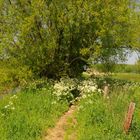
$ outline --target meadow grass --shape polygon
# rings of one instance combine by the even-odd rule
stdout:
[[[114,91],[112,91],[109,98],[108,99],[104,99],[101,94],[95,94],[95,93],[91,96],[81,100],[78,106],[78,110],[75,114],[75,116],[77,120],[77,125],[73,127],[69,128],[72,129],[67,131],[66,138],[68,138],[67,134],[68,135],[70,135],[70,133],[76,132],[76,134],[77,140],[139,140],[140,138],[140,117],[139,119],[140,113],[140,93],[139,95],[140,89],[138,89],[140,88],[131,90],[118,88]],[[127,112],[129,104],[133,100],[136,104],[136,109],[134,115],[133,122],[129,133],[126,135],[123,130],[123,127],[125,116]]]
[[[132,73],[114,73],[114,75],[113,73],[111,77],[116,78],[114,79],[128,80],[129,81],[140,82],[140,74]]]
[[[58,102],[56,98],[52,93],[52,91],[46,88],[41,89],[33,91],[32,90],[28,91],[28,90],[17,94],[15,95],[8,95],[1,100],[0,103],[0,140],[40,140],[45,133],[48,128],[54,126],[55,122],[58,118],[64,112],[68,109],[68,103],[64,101],[63,102],[59,101]]]

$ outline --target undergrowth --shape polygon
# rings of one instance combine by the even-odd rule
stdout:
[[[22,92],[15,95],[9,95],[0,101],[0,140],[39,140],[46,133],[45,130],[49,127],[53,127],[57,118],[62,115],[62,113],[66,111],[68,108],[68,103],[65,101],[62,102],[57,100],[57,98],[53,95],[51,90],[48,88],[42,88],[38,90],[27,90]]]
[[[111,92],[109,97],[105,99],[101,96],[103,95],[98,93],[93,93],[92,96],[86,96],[88,97],[82,99],[79,103],[77,111],[75,114],[76,120],[77,118],[77,123],[76,125],[71,127],[67,132],[66,136],[68,139],[68,135],[71,135],[71,133],[76,132],[76,139],[79,140],[139,140],[140,138],[140,118],[139,120],[140,112],[140,101],[139,103],[140,97],[140,93],[139,95],[140,90],[139,88],[131,89],[124,89],[120,87]],[[134,115],[132,124],[128,134],[125,134],[123,128],[125,116],[127,112],[129,104],[132,101],[136,103],[136,109]]]

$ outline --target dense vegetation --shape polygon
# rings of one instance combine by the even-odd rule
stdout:
[[[140,140],[139,116],[140,106],[139,102],[140,98],[139,94],[140,78],[140,63],[139,59],[135,65],[118,64],[118,62],[123,62],[130,51],[135,50],[139,53],[140,49],[140,43],[139,34],[140,36],[139,2],[128,0],[98,0],[94,1],[88,0],[27,0],[0,0],[0,100],[0,140],[41,140],[47,133],[48,128],[53,127],[58,118],[72,105],[76,103],[78,108],[75,113],[77,124],[66,132],[66,140],[68,135],[74,132],[77,140],[92,140],[96,139],[103,140],[118,139],[123,140],[127,139],[134,140]],[[130,101],[136,102],[136,109],[131,127],[128,134],[123,133],[123,120]],[[104,90],[104,86],[109,86],[110,92],[106,99],[103,98]],[[89,66],[84,74],[82,72]],[[114,73],[109,75],[108,71]],[[94,73],[91,76],[88,72]]]
[[[91,78],[75,79],[65,78],[60,81],[54,83],[44,80],[33,83],[29,85],[25,88],[15,94],[7,95],[1,99],[0,106],[0,135],[1,139],[6,140],[11,140],[26,139],[35,140],[42,139],[47,133],[47,128],[53,127],[58,117],[67,110],[69,105],[74,104],[72,103],[77,102],[77,109],[75,113],[75,117],[77,121],[76,125],[71,125],[72,127],[67,130],[65,136],[66,140],[73,132],[75,135],[77,140],[86,139],[90,140],[97,139],[107,139],[105,140],[114,139],[130,139],[139,140],[139,121],[139,102],[140,98],[139,94],[140,88],[140,83],[136,82],[132,82],[125,80],[118,80],[107,77],[99,77],[95,78]],[[124,132],[123,127],[124,121],[128,106],[131,101],[136,102],[136,108],[134,116],[131,127],[127,136]],[[106,82],[110,85],[110,92],[107,98],[103,98],[103,87]]]
[[[71,127],[67,132],[66,138],[72,133],[76,131],[76,139],[79,140],[108,140],[112,140],[110,139],[117,140],[139,140],[140,138],[140,134],[139,136],[140,130],[139,126],[140,122],[139,118],[140,110],[140,106],[139,102],[140,96],[139,94],[140,90],[138,87],[134,88],[129,86],[125,86],[125,88],[123,87],[124,88],[119,87],[119,89],[116,89],[110,92],[110,96],[106,99],[103,98],[101,94],[93,93],[95,94],[90,94],[90,96],[87,95],[84,99],[82,99],[78,105],[78,110],[75,115],[77,120],[77,124],[76,125]],[[126,135],[124,132],[123,128],[125,117],[129,104],[132,101],[136,103],[136,108],[133,120],[133,123],[131,127],[130,132]]]
[[[26,140],[24,139],[31,140],[37,140],[42,138],[46,133],[47,128],[52,127],[53,127],[55,122],[58,118],[64,112],[68,109],[68,104],[66,100],[63,100],[63,102],[58,100],[57,97],[52,94],[52,90],[49,85],[47,85],[42,88],[38,89],[27,89],[25,91],[19,92],[16,94],[9,95],[5,97],[0,102],[0,139],[3,140]]]
[[[8,62],[8,66],[10,62],[12,69],[13,65],[20,66],[24,67],[32,72],[36,76],[47,76],[53,78],[57,78],[66,74],[73,77],[82,72],[82,66],[88,63],[88,59],[96,62],[101,61],[109,66],[119,59],[124,59],[123,48],[137,47],[139,42],[138,38],[138,34],[135,29],[135,27],[139,28],[138,15],[135,11],[136,6],[134,2],[130,2],[129,0],[123,1],[118,1],[110,0],[105,2],[99,1],[101,0],[95,2],[79,0],[73,1],[69,0],[65,1],[59,1],[55,0],[51,1],[36,0],[32,1],[20,0],[19,1],[15,0],[0,0],[0,20],[1,18],[0,27],[0,44],[1,60],[4,61],[5,66]]]

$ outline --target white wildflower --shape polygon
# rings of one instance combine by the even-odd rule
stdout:
[[[103,91],[100,89],[98,89],[98,92],[101,93]]]
[[[51,103],[52,105],[57,103],[58,102],[54,101]]]
[[[10,107],[10,105],[6,105],[4,108],[6,109]]]
[[[10,100],[9,105],[13,105],[13,101],[12,103]]]
[[[10,108],[13,110],[15,110],[15,107]]]
[[[107,96],[107,99],[109,99],[109,96]]]
[[[17,99],[18,98],[17,95],[14,95],[9,98],[11,99]]]
[[[83,98],[86,98],[87,96],[85,94],[81,97]]]
[[[96,91],[97,90],[96,86],[91,86],[90,89],[92,92]]]

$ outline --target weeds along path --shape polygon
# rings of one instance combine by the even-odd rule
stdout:
[[[76,120],[74,120],[73,115],[74,111],[75,113],[76,107],[77,106],[72,105],[74,106],[71,106],[67,112],[59,119],[54,128],[48,130],[47,132],[47,136],[45,136],[44,140],[64,140],[65,138],[65,133],[66,127],[68,126],[67,122],[68,124],[68,119],[71,118],[73,119],[73,122],[71,123],[76,123]],[[73,136],[68,140],[74,140]]]

